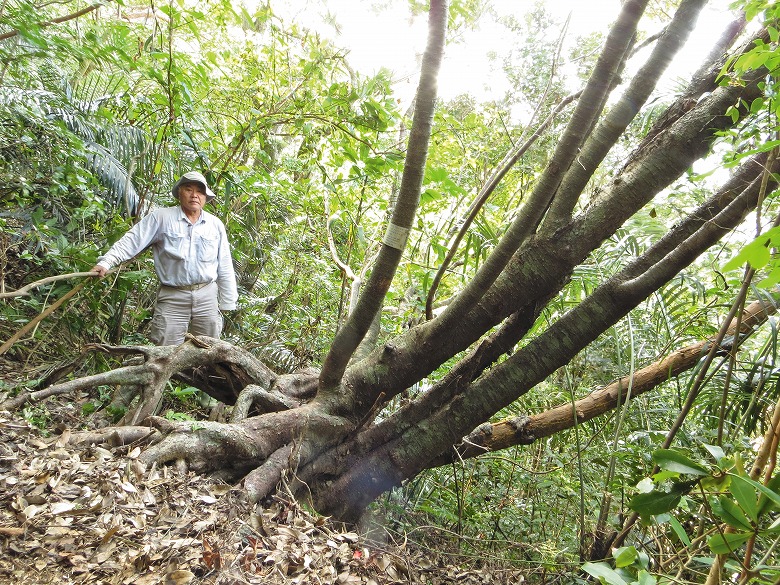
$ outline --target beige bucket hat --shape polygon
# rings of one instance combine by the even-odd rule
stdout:
[[[215,198],[215,194],[208,185],[204,176],[200,173],[196,171],[189,171],[191,172],[184,173],[173,186],[171,191],[174,198],[178,199],[178,189],[182,184],[189,183],[199,183],[204,187],[207,198],[207,202],[209,202]]]

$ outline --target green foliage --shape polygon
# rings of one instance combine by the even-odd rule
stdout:
[[[169,187],[176,175],[193,167],[204,171],[219,195],[214,212],[225,220],[233,246],[243,304],[230,331],[285,370],[312,363],[322,354],[340,319],[341,282],[325,246],[323,189],[329,190],[335,206],[354,217],[354,224],[337,244],[354,265],[362,263],[367,241],[356,233],[380,232],[388,202],[393,177],[403,158],[392,135],[400,119],[390,91],[387,71],[367,80],[351,72],[340,50],[259,8],[255,14],[218,1],[191,9],[178,5],[164,6],[152,20],[115,19],[110,11],[100,19],[43,28],[36,23],[59,16],[56,5],[39,14],[24,3],[6,4],[10,24],[24,32],[17,43],[0,46],[14,66],[6,70],[7,87],[0,87],[0,119],[8,130],[0,141],[0,217],[14,235],[2,245],[24,268],[5,282],[12,289],[34,278],[92,267],[98,254],[125,232],[132,221],[125,218],[138,202],[142,214],[149,204],[170,204]],[[72,335],[54,334],[48,327],[64,328],[64,321],[37,330],[75,344],[78,336],[119,342],[142,333],[153,301],[154,281],[148,259],[143,258],[112,282],[95,283],[78,296]],[[31,302],[0,306],[7,324],[24,323],[45,305],[36,292]],[[313,293],[300,285],[300,274],[312,275]]]
[[[97,388],[98,392],[98,396],[95,399],[86,401],[82,403],[81,410],[83,416],[88,417],[103,409],[110,406],[113,389],[108,386],[101,386]],[[109,416],[113,418],[113,414],[109,413]]]
[[[728,164],[733,165],[756,153],[776,150],[780,144],[776,138],[778,113],[780,109],[780,103],[777,99],[777,81],[780,70],[780,56],[777,51],[779,9],[776,3],[762,0],[742,2],[747,20],[761,18],[769,35],[769,42],[759,39],[751,50],[725,64],[721,74],[722,84],[739,83],[742,76],[753,71],[761,71],[766,75],[762,86],[765,95],[748,104],[733,104],[726,113],[736,121],[744,116],[746,121],[725,136],[737,146],[727,157]],[[780,282],[780,267],[767,246],[776,246],[778,238],[777,228],[772,228],[757,236],[755,240],[743,248],[725,264],[723,270],[731,270],[747,262],[756,270],[767,269],[758,285],[768,289]],[[777,194],[764,194],[769,200]]]
[[[765,485],[750,478],[741,468],[741,458],[726,456],[721,448],[705,444],[711,459],[706,462],[696,461],[677,449],[658,449],[652,455],[661,471],[652,477],[653,490],[635,495],[628,504],[648,522],[654,517],[659,524],[668,522],[687,548],[693,548],[693,543],[687,536],[680,521],[669,513],[684,516],[691,510],[706,511],[709,517],[706,525],[711,526],[706,541],[710,554],[729,555],[738,560],[742,556],[741,547],[750,541],[754,552],[761,550],[771,550],[780,528],[775,512],[780,504],[780,475],[776,475]],[[771,582],[780,567],[769,564],[752,568],[759,583]],[[667,490],[662,487],[671,483],[671,488]],[[680,504],[684,497],[686,504],[683,508]],[[692,476],[694,480],[684,480]]]
[[[124,407],[108,405],[106,408],[106,412],[109,416],[110,421],[113,423],[119,422],[128,410]]]
[[[185,421],[194,421],[195,419],[191,416],[185,413],[179,412],[174,411],[169,409],[164,413],[164,418],[171,421],[176,421],[180,422]]]
[[[618,548],[613,550],[614,570],[607,562],[591,563],[585,563],[581,569],[598,579],[600,583],[607,585],[654,585],[658,583],[657,579],[648,572],[649,562],[649,556],[639,552],[632,546]]]
[[[190,399],[196,396],[200,392],[197,388],[189,386],[185,387],[181,387],[177,385],[173,385],[168,391],[169,395],[173,398],[183,402],[187,402],[189,398]]]
[[[27,406],[22,409],[22,415],[25,420],[42,431],[46,434],[48,433],[52,418],[50,413],[45,405],[34,405],[32,406]]]

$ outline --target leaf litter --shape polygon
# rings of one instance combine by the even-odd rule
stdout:
[[[262,506],[249,504],[240,487],[216,483],[203,476],[180,473],[169,467],[146,467],[138,461],[139,449],[73,446],[68,443],[69,431],[48,439],[22,419],[0,411],[0,582],[24,584],[188,585],[297,584],[378,585],[400,583],[521,583],[523,577],[512,572],[467,571],[432,560],[432,552],[407,546],[376,545],[343,526],[303,509],[293,498],[277,497]]]

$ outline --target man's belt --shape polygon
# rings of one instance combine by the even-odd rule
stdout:
[[[179,290],[188,291],[195,291],[200,289],[212,283],[213,281],[206,282],[188,285],[172,286],[174,285],[162,285],[168,288],[171,288]]]

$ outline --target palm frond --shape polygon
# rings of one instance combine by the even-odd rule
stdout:
[[[132,215],[137,212],[140,199],[132,180],[131,168],[134,162],[145,156],[147,140],[142,130],[131,126],[107,126],[104,120],[89,114],[94,109],[94,102],[74,103],[51,91],[6,87],[0,89],[0,103],[10,106],[9,115],[17,116],[30,125],[40,124],[43,118],[63,125],[65,129],[82,140],[84,147],[82,154],[87,166],[107,190],[108,199],[113,205],[118,206],[126,213]]]
[[[139,201],[139,196],[131,180],[127,170],[108,149],[99,144],[93,142],[86,145],[86,160],[90,169],[100,181],[102,185],[107,188],[112,204],[125,210],[128,215],[136,214]]]

